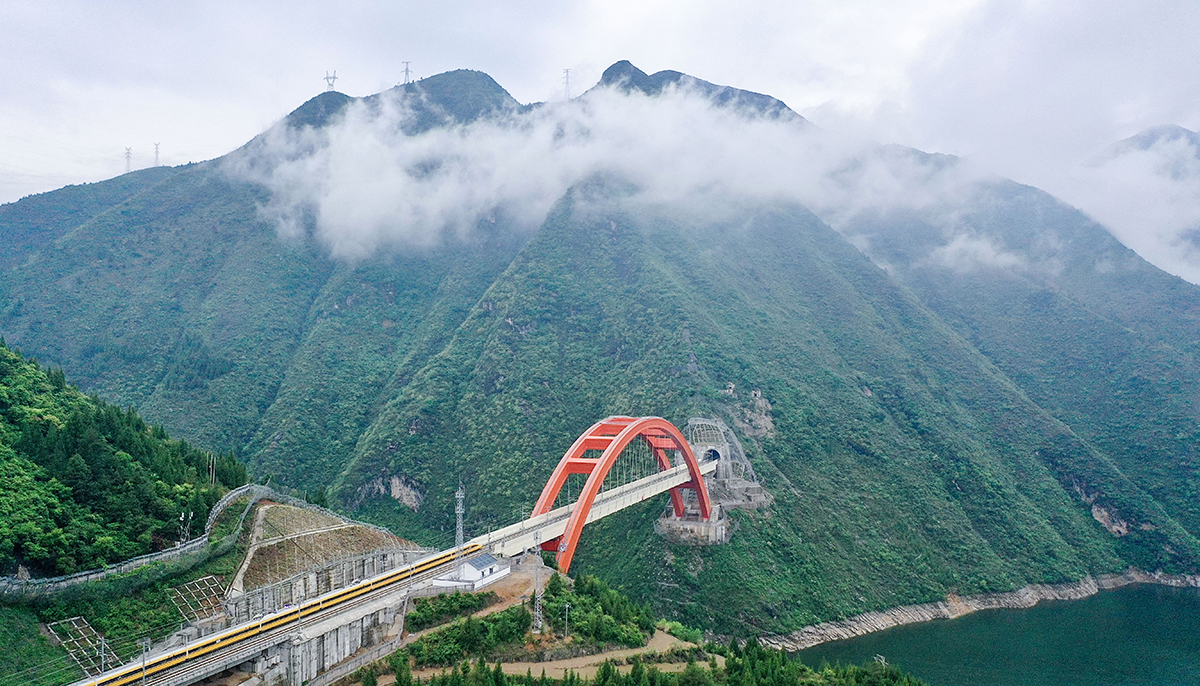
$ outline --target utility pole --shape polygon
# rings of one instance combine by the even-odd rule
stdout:
[[[328,70],[324,78],[327,84],[326,91],[333,91],[335,82],[338,78],[335,70],[331,76]]]
[[[160,143],[154,143],[155,153],[155,161],[154,166],[157,167],[159,166],[159,149]]]
[[[403,61],[404,67],[404,79],[403,84],[407,84],[410,83],[410,79],[411,71],[409,67],[411,63],[410,61]]]
[[[100,638],[100,673],[103,674],[106,670],[106,655],[107,653],[106,638],[102,636]]]
[[[465,511],[464,502],[466,492],[461,480],[459,486],[455,494],[456,502],[455,506],[456,522],[456,548],[455,557],[456,571],[455,569],[456,578],[461,578],[461,563],[462,550],[464,546],[464,539],[463,516]]]
[[[570,603],[564,603],[564,639],[569,636],[569,615]]]
[[[124,155],[126,164],[125,167],[125,172],[128,173],[132,171],[131,161],[132,157],[131,147],[126,147]]]
[[[145,686],[146,680],[146,660],[150,645],[150,638],[141,638],[138,642],[142,649],[142,684]]]
[[[571,97],[570,92],[570,85],[569,76],[571,69],[563,69],[564,79],[564,86],[566,98],[569,101]]]

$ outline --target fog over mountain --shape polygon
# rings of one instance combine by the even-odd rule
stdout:
[[[272,195],[260,210],[286,236],[300,236],[310,227],[336,257],[357,260],[380,250],[432,246],[443,233],[464,234],[482,218],[502,210],[528,231],[540,224],[550,206],[569,188],[596,175],[609,175],[635,186],[637,201],[651,206],[664,204],[710,218],[736,211],[731,199],[752,203],[783,201],[804,204],[837,229],[859,214],[945,206],[970,192],[970,186],[991,177],[968,163],[948,156],[931,156],[829,132],[812,125],[772,98],[711,84],[674,72],[657,73],[658,82],[626,62],[610,68],[597,86],[575,100],[521,107],[504,92],[496,107],[477,119],[448,127],[419,127],[421,95],[397,88],[371,98],[352,101],[323,127],[275,126],[225,163],[229,176],[263,185]],[[1006,261],[981,239],[958,235],[947,216],[945,244],[927,258],[953,261],[962,269],[973,260]]]
[[[1194,283],[1200,283],[1200,135],[1178,126],[1165,125],[1152,128],[1115,144],[1101,155],[1073,170],[1056,190],[1067,200],[1081,207],[1110,230],[1118,239],[1155,265]]]

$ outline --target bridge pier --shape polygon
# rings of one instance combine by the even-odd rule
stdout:
[[[654,524],[655,533],[677,543],[692,545],[720,545],[728,542],[732,533],[729,519],[725,516],[723,508],[719,504],[712,506],[712,514],[709,519],[702,518],[697,510],[686,508],[683,516],[678,516],[669,508]]]
[[[325,671],[352,656],[361,649],[383,642],[389,634],[399,634],[408,597],[385,598],[368,605],[351,621],[335,617],[323,622],[307,626],[303,630],[292,635],[290,642],[279,646],[279,663],[288,665],[286,673],[275,675],[275,683],[284,683],[296,686],[309,682]],[[267,686],[273,686],[272,681],[266,680]],[[281,653],[286,650],[286,660]],[[399,627],[392,625],[401,622]],[[268,664],[271,656],[268,652]]]

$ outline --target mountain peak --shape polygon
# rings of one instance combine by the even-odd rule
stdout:
[[[412,101],[413,119],[407,127],[409,133],[415,133],[454,121],[468,122],[493,113],[519,109],[521,105],[489,75],[479,71],[460,69],[434,75],[417,81],[396,86],[388,91],[408,96],[419,96]],[[326,91],[312,98],[285,117],[286,125],[294,129],[308,126],[319,128],[326,126],[352,102],[359,99],[334,91]],[[364,103],[372,103],[385,94],[381,93],[361,98]]]
[[[653,97],[672,85],[686,86],[705,95],[717,105],[733,107],[755,115],[792,119],[807,123],[804,119],[789,108],[781,101],[768,95],[716,84],[673,70],[663,70],[649,75],[627,60],[620,60],[604,71],[596,87],[616,88],[625,92],[639,91]]]
[[[1116,144],[1116,151],[1121,152],[1132,150],[1147,150],[1162,142],[1169,142],[1182,139],[1186,141],[1193,147],[1200,149],[1200,134],[1180,126],[1172,124],[1165,124],[1148,128],[1129,138],[1123,140]]]
[[[611,87],[615,86],[628,88],[635,87],[641,90],[646,90],[650,85],[650,76],[627,60],[621,60],[612,65],[604,71],[598,85]]]
[[[321,128],[328,124],[331,119],[340,113],[354,99],[338,91],[326,91],[310,99],[287,115],[285,119],[287,125],[292,128],[300,128],[306,126]]]

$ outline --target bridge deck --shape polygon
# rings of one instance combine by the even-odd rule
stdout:
[[[512,556],[563,535],[576,503],[573,503],[471,539],[468,543],[480,544],[495,555]],[[692,478],[686,465],[679,465],[625,485],[598,494],[589,513],[586,523],[590,523],[615,512],[689,482]],[[701,474],[708,475],[715,471],[717,464],[715,460],[700,463]]]

